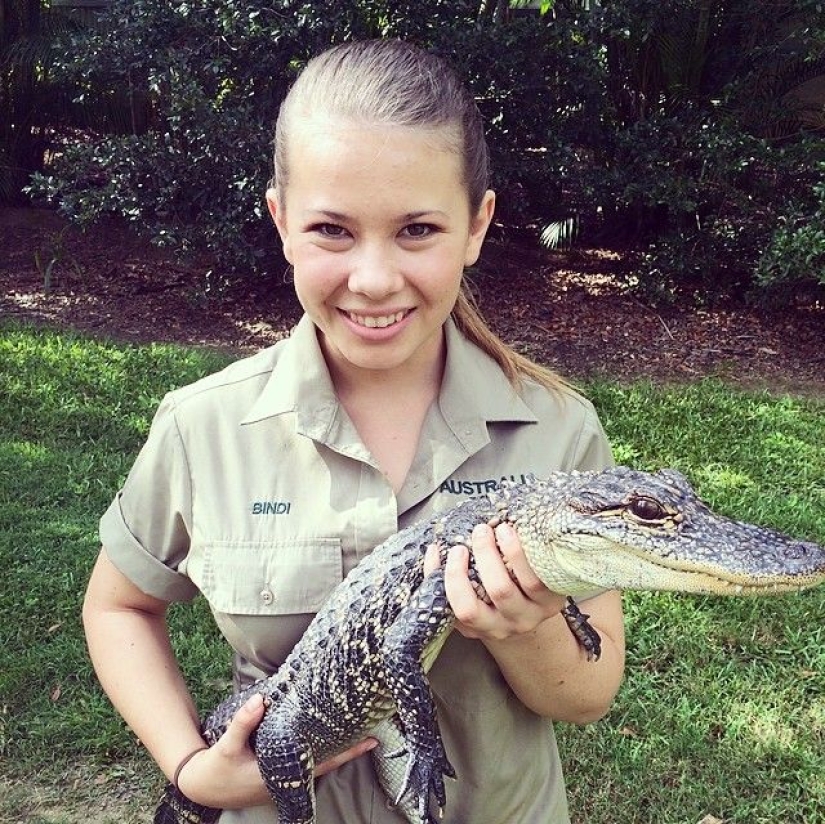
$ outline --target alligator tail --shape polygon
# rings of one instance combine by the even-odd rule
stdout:
[[[154,815],[153,824],[215,824],[221,814],[221,810],[198,804],[190,800],[176,789],[172,784],[167,784],[162,797]]]

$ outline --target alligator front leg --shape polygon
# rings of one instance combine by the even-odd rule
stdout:
[[[258,766],[267,788],[277,808],[279,824],[315,824],[314,763],[313,755],[309,745],[295,739],[294,735],[277,735],[266,723],[266,717],[257,731],[255,744]]]
[[[562,612],[569,628],[586,654],[588,661],[598,661],[601,655],[601,638],[598,632],[589,622],[590,615],[581,612],[574,599],[568,596],[566,605]]]
[[[405,741],[408,760],[402,786],[397,790],[396,805],[407,792],[416,799],[420,824],[434,824],[429,808],[431,794],[442,810],[446,803],[444,776],[455,777],[455,772],[447,757],[436,716],[436,709],[431,690],[425,675],[425,665],[431,664],[452,629],[454,619],[446,597],[443,568],[428,576],[386,633],[381,647],[387,687],[395,702],[398,717]]]

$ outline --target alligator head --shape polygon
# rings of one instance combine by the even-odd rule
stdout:
[[[799,590],[825,582],[825,548],[814,543],[794,539],[772,529],[728,519],[712,512],[698,497],[682,473],[667,469],[652,473],[617,467],[598,472],[558,473],[534,485],[525,502],[511,512],[530,563],[544,583],[556,591],[573,595],[599,588],[662,590],[731,595],[760,594]]]

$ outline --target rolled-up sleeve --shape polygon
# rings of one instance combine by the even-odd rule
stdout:
[[[168,395],[158,408],[146,442],[140,452],[122,488],[99,522],[101,543],[112,563],[141,590],[155,597],[168,602],[191,599],[199,591],[184,573],[191,535],[192,493],[190,473],[185,450],[176,421],[174,400]]]

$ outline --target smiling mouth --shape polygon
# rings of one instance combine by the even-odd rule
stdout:
[[[392,314],[377,316],[372,316],[362,315],[351,312],[346,313],[347,317],[354,323],[365,328],[385,328],[400,322],[409,314],[411,310],[404,310]]]

